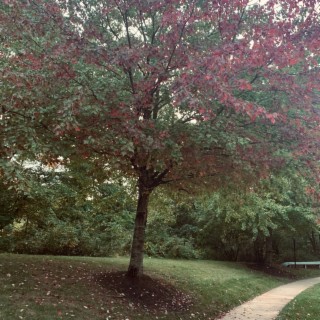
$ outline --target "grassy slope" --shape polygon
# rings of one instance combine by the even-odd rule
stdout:
[[[125,258],[55,257],[0,254],[0,319],[28,319],[32,320],[73,319],[81,320],[88,319],[102,319],[106,320],[121,319],[137,320],[142,319],[214,319],[221,313],[271,288],[287,282],[289,280],[265,275],[260,272],[253,271],[239,264],[225,262],[172,260],[160,259],[145,259],[145,273],[154,278],[158,278],[173,285],[192,296],[194,303],[188,310],[176,312],[159,312],[151,316],[148,309],[134,304],[104,287],[99,286],[95,280],[95,276],[109,270],[117,271],[125,269],[129,261]]]
[[[319,301],[320,293],[320,284],[308,289],[300,294],[285,307],[277,318],[277,320],[307,320],[305,319],[312,320],[319,320],[320,316],[320,305]]]

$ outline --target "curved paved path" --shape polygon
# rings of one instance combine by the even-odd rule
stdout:
[[[306,289],[316,284],[320,283],[320,276],[315,278],[301,280],[284,285],[271,290],[237,307],[229,312],[224,316],[219,319],[223,320],[271,320],[275,319],[283,307],[291,300],[300,293]]]

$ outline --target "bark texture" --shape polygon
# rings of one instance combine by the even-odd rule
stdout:
[[[139,187],[139,194],[135,222],[134,233],[132,243],[130,262],[128,270],[127,275],[132,278],[136,278],[143,274],[143,258],[144,252],[145,232],[147,220],[148,212],[148,208],[149,198],[152,190],[148,189],[140,180]]]

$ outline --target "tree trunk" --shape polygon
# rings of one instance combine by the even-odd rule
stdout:
[[[130,264],[126,275],[132,278],[136,278],[143,274],[143,256],[144,252],[145,232],[146,225],[147,221],[149,197],[152,191],[144,186],[143,183],[139,183],[139,194],[135,222],[134,233],[132,242]]]
[[[259,264],[263,264],[264,260],[264,240],[265,240],[263,235],[259,230],[257,237],[254,241],[253,248],[254,246],[254,250],[255,262]]]
[[[311,235],[309,237],[312,248],[313,253],[317,253],[317,243],[315,235],[313,230],[312,229]]]
[[[273,258],[273,254],[272,239],[272,229],[269,228],[269,234],[270,235],[266,236],[266,244],[265,261],[265,265],[267,266],[271,266]]]

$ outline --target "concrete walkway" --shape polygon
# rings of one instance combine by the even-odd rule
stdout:
[[[278,287],[267,292],[239,306],[232,310],[224,316],[219,319],[223,320],[271,320],[275,319],[283,307],[291,300],[300,293],[306,289],[316,284],[320,283],[320,277],[315,278],[307,279],[294,282]]]

